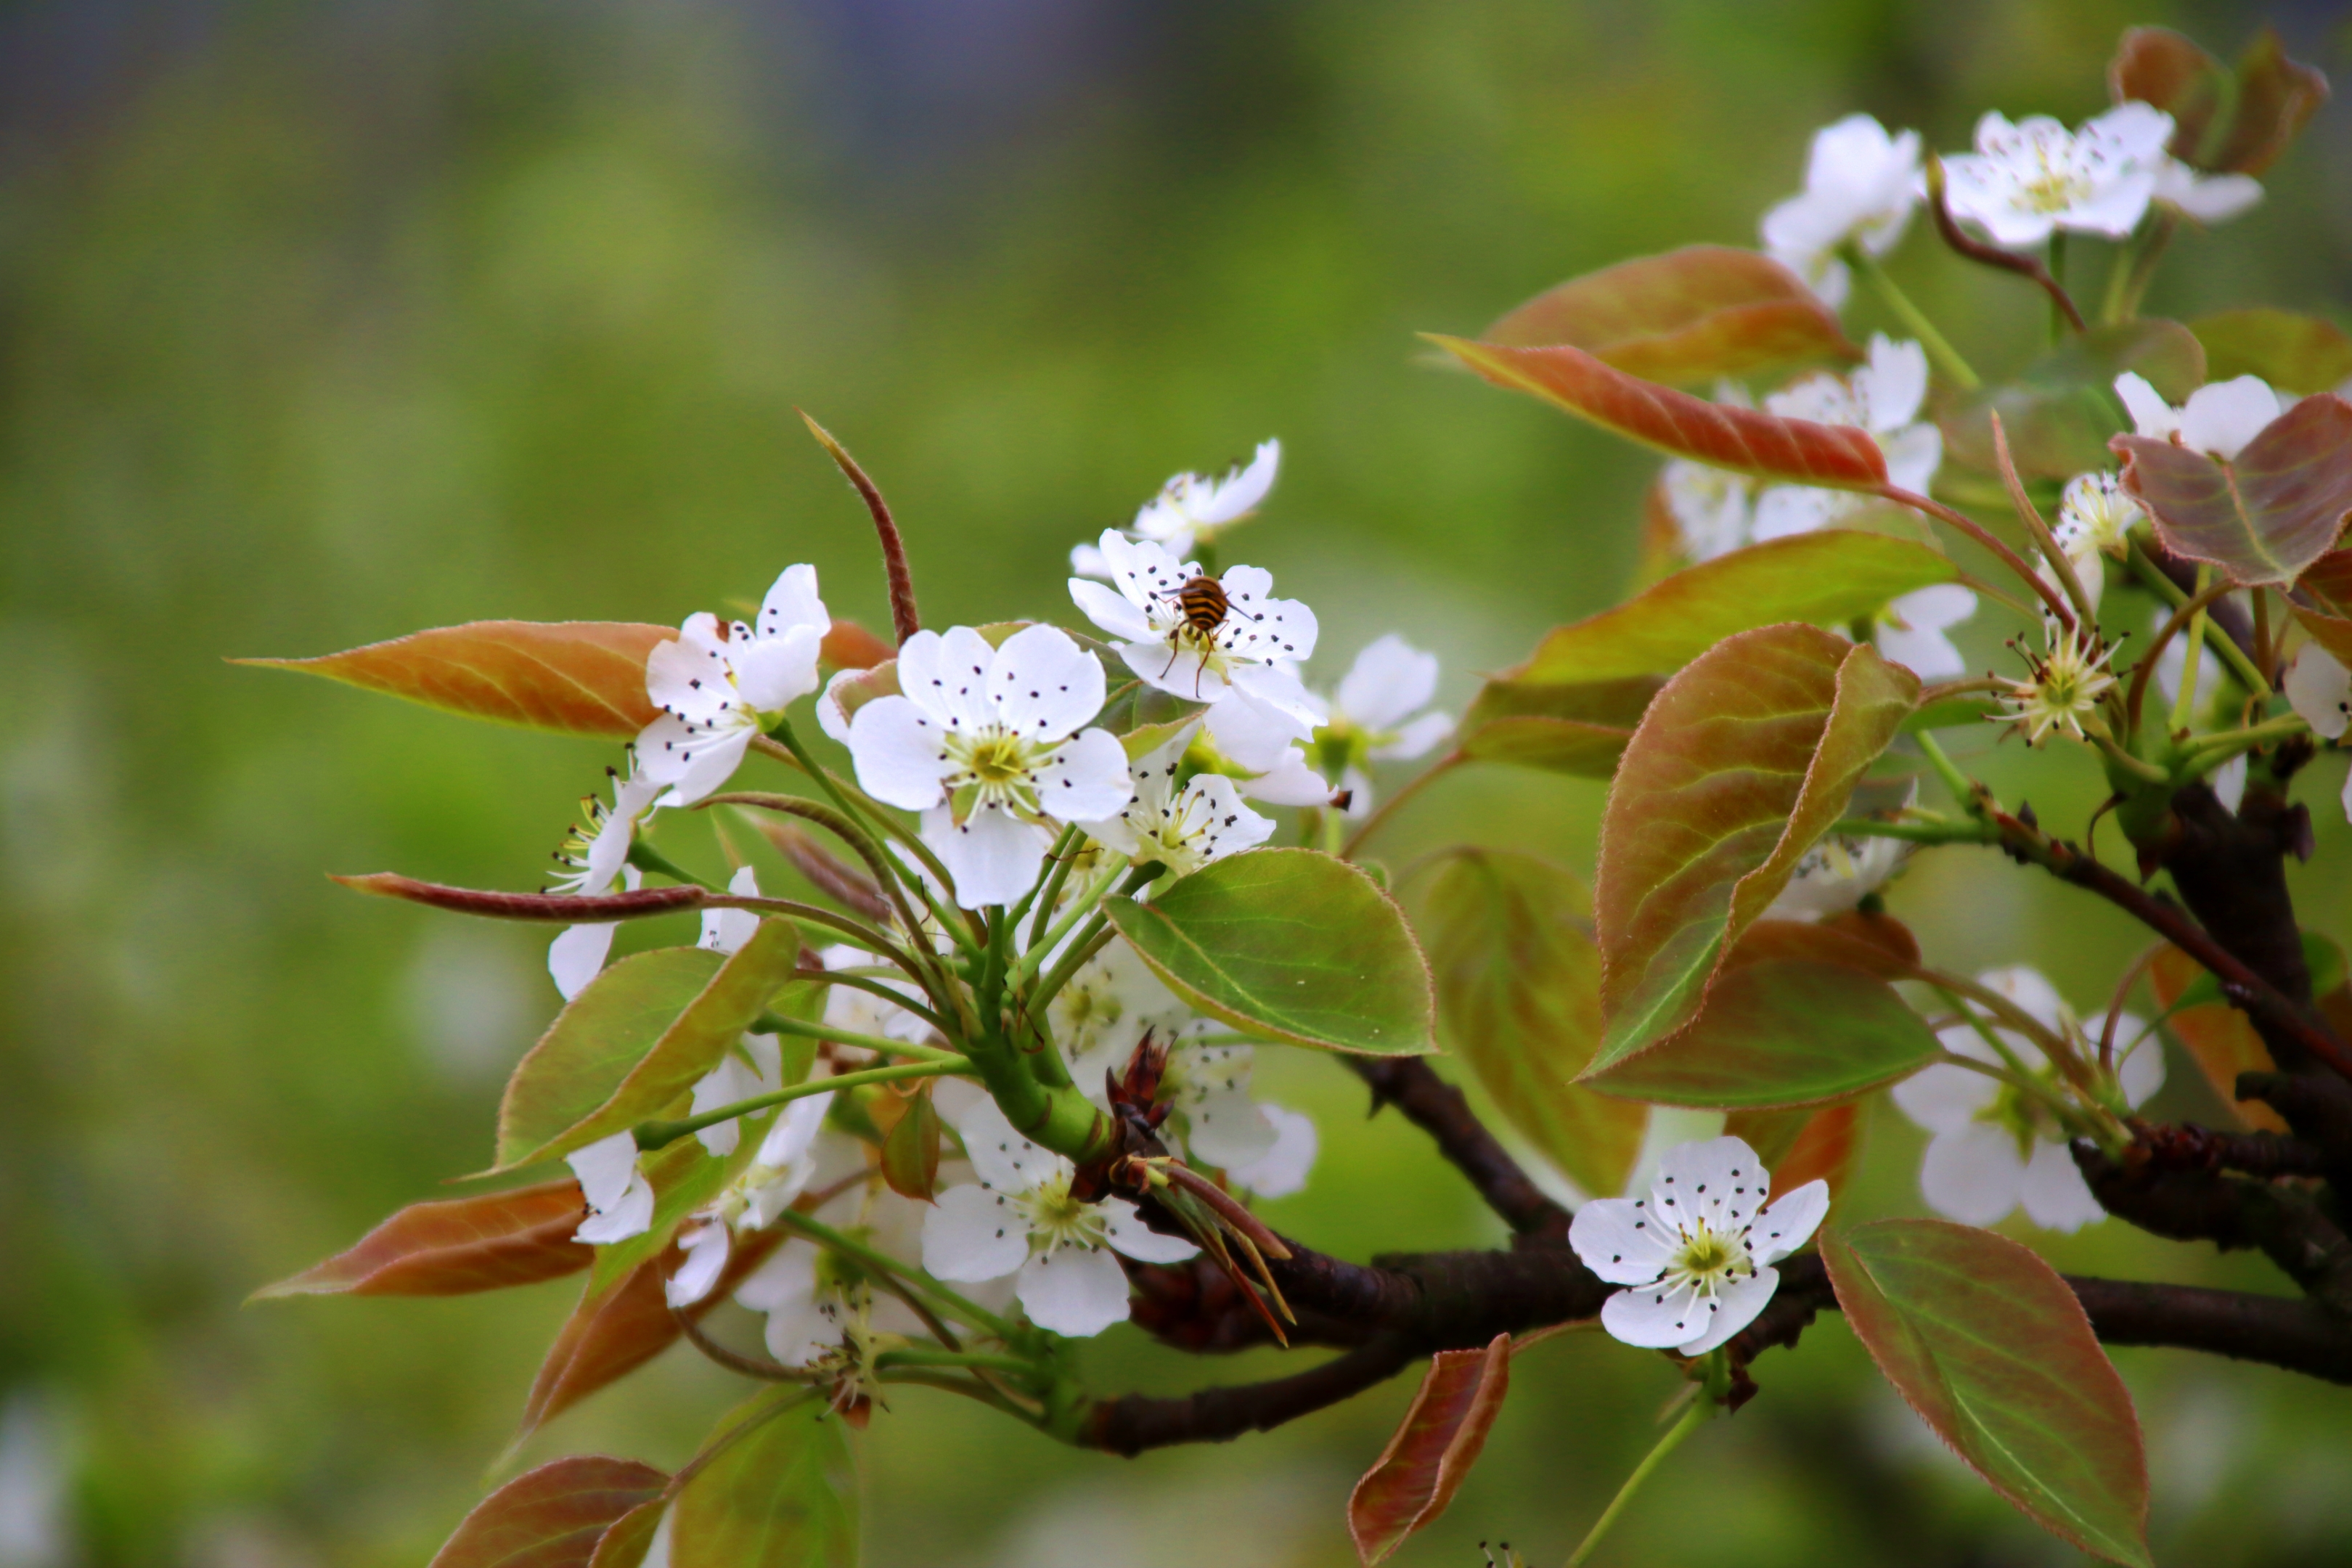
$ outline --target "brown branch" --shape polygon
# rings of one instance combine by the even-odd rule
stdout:
[[[803,410],[796,410],[865,502],[875,523],[884,558],[895,634],[901,645],[921,628],[903,539],[877,487],[836,439]]]
[[[1980,242],[1967,235],[1951,215],[1945,195],[1944,175],[1941,160],[1931,155],[1927,161],[1927,176],[1930,209],[1938,233],[1949,247],[1966,258],[2023,276],[2045,290],[2078,334],[2087,331],[2087,322],[2067,292],[2038,258]]]
[[[2209,1170],[2164,1166],[2136,1145],[2118,1162],[2087,1141],[2073,1144],[2074,1160],[2102,1205],[2110,1212],[2148,1233],[2177,1240],[2209,1242],[2222,1250],[2257,1248],[2316,1301],[2341,1319],[2352,1322],[2352,1242],[2321,1213],[2306,1193]]]
[[[1425,1060],[1416,1058],[1349,1058],[1347,1062],[1371,1089],[1374,1111],[1390,1104],[1433,1138],[1442,1154],[1462,1173],[1490,1207],[1524,1238],[1557,1243],[1564,1240],[1571,1215],[1545,1194],[1472,1111],[1462,1090],[1440,1078]]]
[[[1208,1388],[1186,1396],[1168,1398],[1131,1394],[1096,1402],[1080,1434],[1079,1444],[1130,1458],[1150,1449],[1186,1443],[1228,1441],[1248,1432],[1267,1430],[1346,1400],[1387,1380],[1419,1359],[1421,1352],[1402,1338],[1388,1337],[1362,1345],[1306,1372],[1264,1383]]]

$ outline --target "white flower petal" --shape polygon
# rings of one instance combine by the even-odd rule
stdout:
[[[1059,1157],[1025,1138],[1013,1128],[992,1099],[982,1097],[957,1121],[957,1131],[980,1182],[1010,1194],[1024,1192],[1055,1173],[1062,1164]]]
[[[2342,737],[2352,721],[2352,672],[2326,649],[2315,643],[2305,646],[2284,677],[2284,690],[2294,711],[2309,724],[2315,732],[2331,741]]]
[[[1704,1315],[1706,1327],[1697,1338],[1676,1347],[1680,1354],[1695,1357],[1723,1344],[1753,1321],[1778,1289],[1779,1277],[1777,1270],[1768,1267],[1726,1283],[1714,1298],[1694,1310]]]
[[[2105,1217],[2105,1212],[2087,1185],[2064,1142],[2047,1140],[2038,1142],[2020,1183],[2020,1200],[2030,1219],[2043,1228],[2071,1233]]]
[[[1398,635],[1389,633],[1365,647],[1354,660],[1335,693],[1338,709],[1368,730],[1387,731],[1428,704],[1434,695],[1439,675],[1439,662],[1434,655],[1414,648]]]
[[[1844,499],[1832,491],[1810,487],[1777,485],[1765,489],[1758,498],[1753,528],[1754,538],[1759,542],[1817,530],[1824,526],[1846,505]]]
[[[1009,731],[1034,741],[1058,741],[1074,733],[1100,710],[1106,695],[1106,677],[1098,660],[1058,627],[1039,623],[1014,633],[996,652],[988,678],[999,721]]]
[[[680,1233],[677,1240],[687,1256],[665,1282],[665,1297],[671,1307],[680,1309],[691,1306],[708,1295],[725,1268],[730,1251],[730,1235],[726,1224],[711,1221]]]
[[[631,1184],[636,1179],[638,1149],[633,1133],[625,1130],[588,1144],[570,1153],[565,1160],[582,1187],[583,1197],[591,1208],[602,1214],[621,1205]]]
[[[2228,381],[2206,385],[2192,393],[2181,411],[2179,434],[2183,445],[2226,460],[2235,459],[2242,449],[2282,414],[2281,399],[2267,384],[2253,375],[2242,375]]]
[[[997,652],[975,628],[953,626],[941,637],[925,708],[945,716],[949,728],[968,732],[996,722],[993,694],[989,689],[989,672]]]
[[[1965,673],[1967,665],[1954,642],[1941,630],[1917,626],[1901,627],[1881,624],[1874,633],[1874,644],[1882,657],[1909,668],[1923,680],[1944,680]]]
[[[1274,1124],[1244,1088],[1212,1090],[1186,1109],[1186,1145],[1196,1158],[1223,1168],[1249,1163],[1271,1152],[1277,1135]]]
[[[562,998],[568,1002],[577,997],[601,971],[608,955],[617,927],[614,922],[569,926],[551,942],[548,954],[548,969]]]
[[[1930,1142],[1923,1163],[1920,1180],[1923,1197],[1938,1214],[1964,1224],[1990,1226],[2010,1213],[2017,1205],[2025,1167],[2016,1139],[2003,1128],[1979,1121],[1938,1133]]]
[[[1387,742],[1369,747],[1368,755],[1374,760],[1411,760],[1423,756],[1453,732],[1455,721],[1450,715],[1440,712],[1422,714],[1404,725]]]
[[[1663,1221],[1670,1218],[1685,1227],[1702,1219],[1718,1230],[1738,1230],[1759,1211],[1769,1188],[1769,1175],[1751,1147],[1737,1136],[1726,1136],[1678,1144],[1661,1155],[1650,1208]]]
[[[1697,1320],[1706,1316],[1694,1288],[1687,1285],[1671,1290],[1662,1286],[1620,1290],[1604,1302],[1600,1317],[1604,1330],[1620,1342],[1641,1348],[1674,1349],[1706,1331]]]
[[[1097,545],[1082,543],[1073,547],[1070,552],[1070,570],[1077,578],[1108,581],[1111,574],[1109,566]],[[1121,598],[1118,601],[1124,605],[1125,601]]]
[[[2242,804],[2248,773],[2248,758],[2242,752],[2221,764],[2208,776],[2208,784],[2224,808],[2234,816],[2238,812]]]
[[[789,1166],[809,1152],[818,1136],[835,1097],[830,1090],[787,1102],[774,1124],[770,1128],[755,1158],[758,1164],[780,1170]]]
[[[1851,380],[1863,412],[1864,427],[1880,435],[1891,434],[1913,423],[1928,390],[1928,365],[1923,345],[1915,341],[1896,342],[1879,332],[1872,336],[1867,364],[1854,372]]]
[[[753,910],[709,908],[701,912],[701,931],[698,946],[730,955],[740,950],[755,934],[761,917]],[[740,896],[759,897],[755,870],[748,866],[738,868],[730,879],[728,892]]]
[[[819,593],[815,566],[804,563],[789,566],[776,580],[765,596],[754,627],[758,637],[775,638],[793,629],[809,628],[822,635],[830,629],[831,618]]]
[[[1326,805],[1332,793],[1332,785],[1307,764],[1304,752],[1296,745],[1286,746],[1274,767],[1262,774],[1242,782],[1238,787],[1243,795],[1274,805],[1301,806]]]
[[[1931,1132],[1955,1131],[1974,1122],[1979,1113],[1994,1103],[2001,1086],[1992,1078],[1951,1064],[1932,1065],[1895,1085],[1890,1094],[1900,1110],[1916,1124]],[[1975,1057],[1990,1055],[1971,1029],[1963,1024],[1938,1033],[1947,1048]],[[1977,1047],[1975,1050],[1960,1051],[1962,1044]]]
[[[740,1282],[734,1293],[734,1300],[750,1310],[771,1313],[796,1300],[806,1300],[813,1292],[816,1279],[819,1253],[814,1244],[802,1237],[788,1238]]]
[[[1585,1266],[1605,1281],[1625,1285],[1647,1285],[1656,1280],[1664,1270],[1677,1243],[1678,1233],[1651,1222],[1647,1209],[1627,1199],[1598,1198],[1588,1201],[1575,1212],[1570,1234],[1570,1245]]]
[[[1811,1237],[1825,1215],[1831,1201],[1828,1183],[1815,1178],[1776,1199],[1757,1216],[1748,1237],[1751,1258],[1759,1267],[1778,1261],[1801,1248]]]
[[[818,689],[820,684],[819,658],[824,629],[814,626],[793,625],[776,636],[759,636],[748,647],[730,651],[730,661],[741,700],[758,712],[776,714],[802,697]]]
[[[1277,1105],[1262,1104],[1259,1109],[1273,1123],[1277,1136],[1272,1148],[1259,1159],[1227,1168],[1228,1179],[1262,1199],[1275,1199],[1291,1195],[1304,1189],[1319,1151],[1319,1135],[1314,1121],[1307,1115]]]
[[[2167,158],[2158,171],[2155,195],[2201,224],[2213,225],[2234,218],[2259,204],[2264,194],[2261,182],[2242,173],[2204,176],[2179,160]]]
[[[656,1194],[642,1174],[633,1174],[616,1204],[593,1215],[575,1230],[572,1239],[586,1245],[609,1245],[627,1240],[650,1229],[656,1204]]]
[[[1112,817],[1132,799],[1133,787],[1124,747],[1108,731],[1097,728],[1084,731],[1064,744],[1033,771],[1040,808],[1061,821],[1092,821]]]
[[[1977,978],[1980,984],[2000,994],[2045,1027],[2055,1030],[2063,1028],[2069,1011],[2054,985],[2042,973],[2029,965],[2007,965],[1981,972]],[[2037,1068],[2041,1065],[2040,1053],[2036,1051],[2030,1064]]]
[[[1123,1269],[1108,1250],[1066,1247],[1033,1257],[1020,1267],[1015,1293],[1034,1324],[1068,1337],[1090,1337],[1129,1316],[1129,1289]]]
[[[1099,1205],[1103,1213],[1106,1234],[1111,1247],[1127,1257],[1144,1263],[1169,1264],[1186,1261],[1199,1255],[1199,1248],[1184,1237],[1161,1234],[1145,1226],[1134,1204],[1116,1197],[1104,1199]]]
[[[1283,708],[1260,700],[1254,691],[1236,685],[1228,700],[1217,703],[1206,713],[1206,726],[1220,752],[1244,769],[1263,773],[1279,765],[1284,753],[1296,743],[1311,739],[1316,723]],[[1291,687],[1297,687],[1295,677],[1286,678],[1263,667],[1249,667],[1234,672],[1237,682],[1245,678],[1274,677],[1287,679]]]
[[[922,1233],[923,1267],[938,1279],[952,1281],[974,1281],[997,1279],[1021,1268],[1029,1256],[1029,1231],[1009,1195],[973,1184],[961,1184],[940,1193],[926,1216]]]
[[[924,812],[920,837],[938,855],[954,880],[957,904],[967,909],[1013,903],[1035,884],[1055,835],[1043,826],[1024,821],[996,803],[983,802],[973,808],[962,824],[954,823],[946,805]]]
[[[1229,601],[1228,617],[1218,632],[1219,646],[1244,658],[1305,660],[1312,656],[1319,633],[1316,616],[1300,601],[1271,597],[1272,576],[1262,568],[1237,564],[1219,577]]]
[[[940,722],[908,698],[892,695],[870,701],[857,710],[851,722],[849,746],[860,788],[879,801],[906,809],[920,810],[939,803],[943,794],[942,780],[955,767],[945,748],[945,731]]]
[[[688,618],[677,638],[657,644],[646,658],[646,695],[655,707],[693,717],[704,717],[717,710],[717,705],[731,695],[725,646],[718,637],[716,618],[705,612]]]
[[[2116,1033],[2117,1049],[2122,1055],[2116,1065],[2117,1082],[2127,1105],[2135,1110],[2161,1088],[2166,1079],[2166,1061],[2159,1037],[2147,1027],[2142,1020],[2126,1012],[2118,1016]]]
[[[850,719],[842,705],[841,693],[845,683],[856,680],[866,674],[866,669],[845,668],[835,671],[814,706],[820,729],[829,738],[845,746],[848,743],[850,733]]]
[[[1175,647],[1164,639],[1125,642],[1118,647],[1122,658],[1131,671],[1148,685],[1191,700],[1219,704],[1231,689],[1225,676],[1205,662],[1200,649],[1190,646]]]
[[[2126,372],[2115,377],[2113,388],[2133,419],[2136,434],[2156,439],[2168,439],[2179,431],[2179,415],[2145,378],[2136,373]]]
[[[1898,430],[1880,439],[1891,483],[1916,494],[1927,494],[1938,469],[1942,455],[1942,437],[1937,426],[1922,423]]]

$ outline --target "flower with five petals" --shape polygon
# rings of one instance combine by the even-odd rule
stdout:
[[[792,701],[818,689],[818,657],[831,618],[818,595],[815,568],[803,563],[787,569],[772,586],[754,622],[724,624],[707,612],[688,616],[677,638],[656,646],[647,661],[647,697],[663,711],[637,738],[641,769],[653,782],[672,786],[662,804],[688,806],[719,789],[734,772],[754,738],[772,725]]]
[[[1084,831],[1098,844],[1138,865],[1159,861],[1170,879],[1187,876],[1213,861],[1264,843],[1273,834],[1275,823],[1244,805],[1234,781],[1218,773],[1199,773],[1179,787],[1175,781],[1198,725],[1191,725],[1134,763],[1133,795],[1116,815],[1079,822]]]
[[[1799,275],[1832,310],[1843,304],[1850,285],[1849,272],[1838,251],[1852,243],[1873,258],[1885,256],[1900,241],[1919,195],[1920,137],[1912,130],[1892,137],[1875,118],[1857,112],[1817,132],[1811,142],[1803,193],[1774,206],[1762,220],[1761,235],[1767,253]]]
[[[2071,132],[2054,119],[2034,115],[2013,124],[1997,110],[1983,115],[1975,130],[1976,153],[1945,159],[1948,205],[1954,216],[1979,224],[1998,245],[2013,247],[2038,245],[2061,229],[2121,239],[2136,229],[2157,191],[2173,124],[2171,116],[2142,101],[2126,101]]]

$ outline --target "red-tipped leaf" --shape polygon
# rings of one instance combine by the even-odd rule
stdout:
[[[1363,1564],[1376,1564],[1390,1556],[1408,1537],[1443,1514],[1479,1455],[1508,1389],[1511,1345],[1509,1334],[1498,1334],[1485,1349],[1437,1352],[1404,1418],[1378,1459],[1352,1489],[1348,1510],[1349,1531]]]
[[[256,1292],[256,1300],[306,1294],[398,1295],[456,1295],[530,1284],[579,1271],[593,1261],[593,1248],[570,1239],[587,1212],[577,1184],[567,1179],[508,1191],[413,1205],[395,1213],[348,1249],[304,1271]]]
[[[2148,510],[2162,542],[2175,553],[2213,564],[2238,584],[2287,585],[2334,547],[2352,508],[2352,404],[2326,394],[2306,397],[2267,426],[2228,464],[2164,440],[2133,435],[2118,436],[2109,444],[2125,461],[2123,485]]]
[[[429,1568],[587,1568],[607,1530],[624,1516],[659,1497],[669,1479],[660,1471],[635,1460],[589,1456],[562,1458],[532,1470],[495,1491],[471,1511],[432,1561]]]
[[[646,689],[646,661],[656,645],[677,635],[671,628],[637,623],[578,622],[545,623],[501,620],[431,629],[339,653],[301,659],[254,658],[236,662],[308,672],[455,713],[542,731],[618,739],[631,739],[657,715]]]

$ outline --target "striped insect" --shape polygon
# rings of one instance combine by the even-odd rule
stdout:
[[[1215,635],[1231,612],[1232,605],[1220,580],[1206,574],[1197,574],[1183,583],[1171,596],[1181,618],[1169,635],[1171,654],[1162,678],[1172,668],[1186,637],[1204,646],[1213,644]]]

